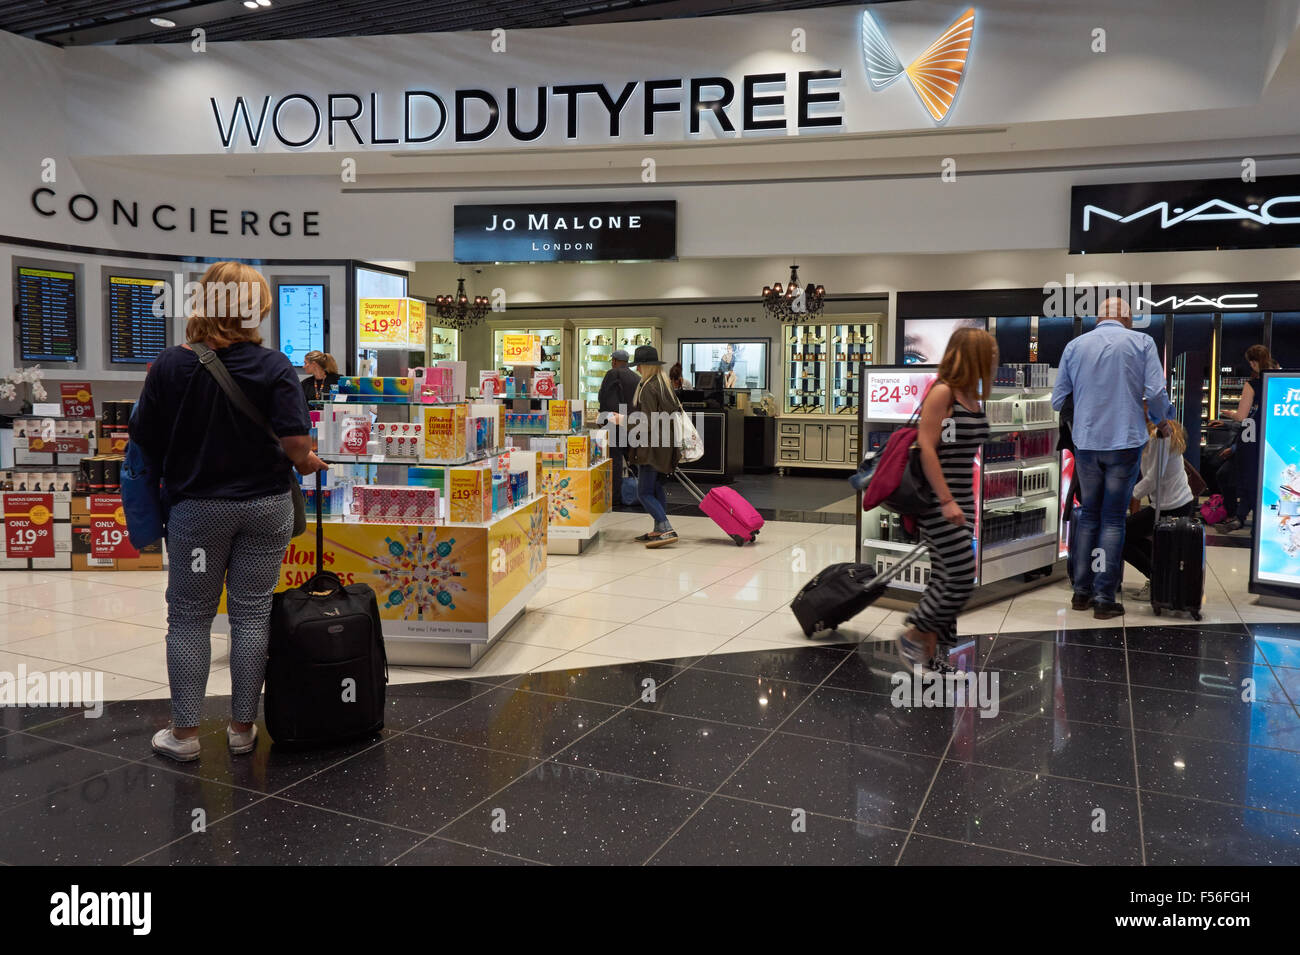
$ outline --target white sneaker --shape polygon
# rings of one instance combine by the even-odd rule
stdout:
[[[200,754],[200,744],[197,736],[186,739],[177,738],[174,734],[172,726],[158,731],[152,738],[152,747],[155,752],[178,761],[186,762],[198,759]]]
[[[257,727],[254,723],[247,732],[237,732],[228,724],[227,731],[228,742],[231,753],[237,755],[250,752],[256,747]]]

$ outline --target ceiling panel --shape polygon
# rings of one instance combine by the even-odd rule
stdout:
[[[270,6],[249,10],[241,0],[149,0],[139,3],[116,0],[0,0],[0,29],[61,46],[109,43],[189,43],[192,28],[202,26],[209,42],[548,27],[621,21],[699,17],[859,4],[862,0],[491,0],[469,3],[459,0],[273,0]],[[176,28],[160,28],[150,23],[151,16],[174,20]],[[866,0],[877,3],[897,0]]]

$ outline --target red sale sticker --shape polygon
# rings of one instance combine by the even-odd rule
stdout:
[[[69,418],[91,419],[95,416],[91,384],[87,382],[62,382],[60,386],[62,403],[62,416]]]
[[[91,495],[89,504],[90,518],[90,550],[92,558],[139,558],[139,552],[130,544],[124,511],[120,495]]]
[[[54,557],[53,516],[53,494],[8,493],[3,495],[5,555],[10,558],[50,558]]]

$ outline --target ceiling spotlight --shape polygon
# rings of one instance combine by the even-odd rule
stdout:
[[[272,0],[257,0],[258,6],[265,7],[270,7],[272,4]]]
[[[259,4],[254,0],[243,0],[243,4],[246,8],[255,10],[258,9]]]
[[[163,17],[152,17],[149,22],[153,25],[160,28],[173,28],[177,25],[174,21]]]

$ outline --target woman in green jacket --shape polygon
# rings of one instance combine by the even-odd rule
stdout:
[[[674,439],[671,415],[681,408],[654,346],[637,346],[632,364],[641,376],[627,430],[630,460],[638,469],[638,490],[640,503],[654,519],[653,531],[635,538],[651,549],[666,546],[676,541],[677,536],[668,519],[663,478],[674,471],[679,461],[680,453]]]

